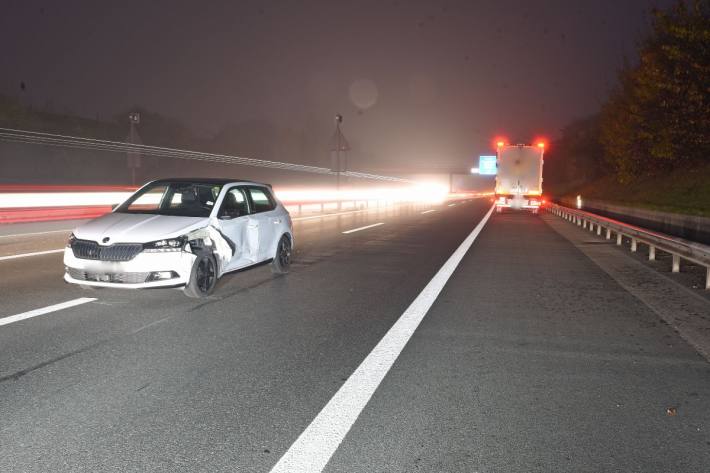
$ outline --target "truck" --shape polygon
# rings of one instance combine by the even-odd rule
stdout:
[[[544,142],[533,145],[518,144],[512,145],[499,142],[497,148],[497,170],[496,175],[495,198],[496,211],[500,213],[505,209],[527,210],[536,215],[544,202],[542,196]]]

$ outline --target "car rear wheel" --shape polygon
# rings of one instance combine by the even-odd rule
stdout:
[[[184,292],[188,297],[197,298],[201,298],[209,296],[214,290],[217,280],[217,265],[214,256],[210,253],[203,253],[198,255],[193,265],[188,283],[184,288]]]
[[[277,250],[272,262],[271,267],[272,272],[276,274],[285,274],[289,272],[292,255],[292,250],[291,241],[288,235],[284,234],[281,237],[277,246]]]

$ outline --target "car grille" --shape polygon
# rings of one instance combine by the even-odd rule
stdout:
[[[129,284],[134,284],[145,283],[150,273],[148,272],[129,272],[115,273],[89,272],[75,268],[67,268],[68,273],[73,279],[81,281],[92,281]]]
[[[132,259],[144,249],[142,244],[121,243],[108,246],[100,246],[96,241],[82,240],[75,240],[72,244],[71,248],[75,257],[82,259],[109,261],[128,261]]]

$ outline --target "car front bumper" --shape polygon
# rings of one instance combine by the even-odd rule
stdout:
[[[66,248],[64,254],[64,261],[65,269],[64,280],[69,283],[100,287],[107,287],[128,289],[181,286],[187,284],[196,255],[183,251],[177,252],[151,253],[142,252],[129,261],[121,262],[106,261],[83,259],[75,257],[71,248]],[[176,276],[169,279],[162,279],[150,281],[145,281],[153,272],[170,272],[174,272]]]

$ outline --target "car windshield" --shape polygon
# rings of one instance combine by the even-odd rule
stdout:
[[[120,213],[149,214],[192,217],[208,217],[213,209],[222,186],[208,183],[194,182],[155,182],[139,190],[125,202],[115,210]]]

